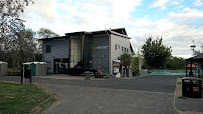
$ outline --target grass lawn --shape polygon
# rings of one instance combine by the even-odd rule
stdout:
[[[186,76],[178,76],[178,78],[184,78]]]
[[[182,82],[178,82],[177,81],[178,85],[182,85]]]
[[[31,113],[39,113],[41,112],[48,107],[54,102],[57,100],[50,94],[44,91],[44,89],[40,88],[35,85],[31,84],[21,84],[4,82],[0,82],[0,114],[7,114],[14,113],[18,114]]]

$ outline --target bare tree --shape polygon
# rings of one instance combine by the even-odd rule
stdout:
[[[19,18],[20,14],[24,12],[25,5],[26,6],[30,4],[28,3],[33,3],[33,1],[31,0],[0,0],[0,55],[1,53],[0,60],[6,61],[4,60],[12,60],[10,59],[16,60],[15,58],[16,56],[11,54],[14,54],[10,52],[12,52],[16,51],[17,43],[16,43],[18,38],[17,33],[18,33],[23,30],[24,30],[25,26],[24,26],[23,22],[26,22],[25,21]],[[13,62],[14,64],[14,61]]]

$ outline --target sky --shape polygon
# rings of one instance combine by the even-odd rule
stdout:
[[[27,28],[31,28],[32,30],[37,31],[41,28],[47,28],[62,36],[66,33],[72,32],[85,31],[92,31],[119,28],[125,28],[127,32],[128,36],[132,38],[131,41],[134,51],[141,50],[142,45],[144,44],[147,38],[151,36],[155,39],[158,37],[163,37],[163,44],[167,46],[172,47],[172,55],[174,56],[188,58],[192,56],[192,52],[190,47],[193,43],[192,44],[192,40],[196,46],[195,50],[200,50],[201,45],[203,45],[203,0],[33,0],[35,3],[25,7],[25,11],[20,17],[26,21],[24,24]]]

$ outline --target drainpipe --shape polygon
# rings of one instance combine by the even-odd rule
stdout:
[[[84,42],[85,38],[85,34],[86,33],[82,34],[82,39],[81,37],[82,43],[82,67],[83,73],[85,69],[84,66],[84,60],[85,62],[84,57]]]
[[[111,36],[108,32],[108,31],[112,31],[111,30],[107,30],[107,35],[109,36],[109,64],[110,62],[109,67],[110,71],[109,69],[110,72],[109,72],[111,76],[112,69],[111,58]]]

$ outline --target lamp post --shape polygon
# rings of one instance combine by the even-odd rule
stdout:
[[[188,75],[193,76],[192,69],[192,60],[190,60],[190,66],[191,64],[190,69],[190,74]],[[194,41],[196,40],[191,41],[193,42],[193,45],[190,46],[192,51],[194,52],[194,50],[196,46],[195,44],[194,46]]]
[[[193,45],[189,46],[191,47],[191,50],[193,50],[193,52],[196,46],[195,44],[194,46],[194,41],[196,40],[191,41],[193,42]]]

